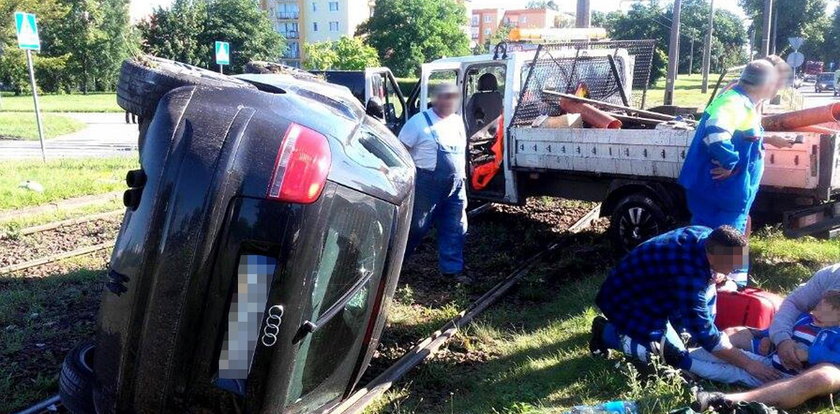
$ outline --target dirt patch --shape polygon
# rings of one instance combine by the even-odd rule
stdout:
[[[0,267],[18,264],[50,255],[71,251],[82,247],[91,246],[115,240],[122,218],[114,217],[66,226],[14,238],[0,239],[0,251],[6,252],[0,259]]]

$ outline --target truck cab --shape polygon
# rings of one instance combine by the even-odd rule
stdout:
[[[323,77],[327,82],[347,87],[350,91],[365,107],[368,114],[382,121],[393,133],[398,134],[400,130],[407,120],[406,101],[392,72],[386,67],[373,67],[362,71],[340,70],[309,71],[312,73]]]

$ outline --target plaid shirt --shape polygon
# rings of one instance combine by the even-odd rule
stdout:
[[[636,340],[646,342],[661,339],[669,321],[673,321],[688,330],[704,349],[711,352],[721,347],[721,334],[715,326],[707,305],[707,290],[712,283],[711,270],[705,253],[705,241],[712,229],[700,226],[691,226],[674,230],[646,241],[625,256],[611,272],[602,285],[596,299],[597,305],[620,332]]]

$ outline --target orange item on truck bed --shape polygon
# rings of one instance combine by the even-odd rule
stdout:
[[[589,104],[577,102],[569,99],[561,99],[559,104],[561,109],[568,113],[576,113],[580,114],[583,120],[593,128],[612,129],[620,129],[622,126],[622,122],[606,112],[596,108]]]
[[[766,116],[762,119],[762,124],[766,131],[792,131],[819,125],[824,123],[840,121],[840,103],[834,103],[828,105],[779,114]]]
[[[494,156],[493,160],[475,167],[471,175],[472,190],[483,190],[498,173],[503,159],[503,155],[504,121],[503,117],[499,117],[498,124],[493,144],[491,150]]]

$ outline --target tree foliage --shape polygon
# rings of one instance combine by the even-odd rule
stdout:
[[[527,3],[526,8],[531,9],[550,9],[555,11],[559,11],[559,7],[554,0],[532,0]]]
[[[809,60],[821,60],[836,51],[827,49],[824,44],[825,36],[830,30],[831,23],[830,19],[826,14],[827,0],[774,0],[774,8],[776,27],[775,41],[777,54],[785,54],[789,48],[787,38],[801,36],[807,41],[801,50]],[[754,50],[760,50],[763,30],[763,18],[764,0],[738,0],[747,15],[753,19],[751,27],[756,40]]]
[[[606,13],[593,13],[593,24],[606,28],[611,38],[623,40],[640,39],[655,39],[656,43],[650,80],[652,84],[666,75],[670,34],[670,24],[673,14],[672,8],[664,9],[656,0],[644,3],[634,3],[628,12],[617,11]],[[714,27],[712,43],[711,64],[713,72],[721,71],[727,67],[745,63],[748,58],[743,51],[747,36],[739,18],[730,12],[716,8],[714,16]],[[695,70],[699,69],[702,56],[702,49],[708,27],[709,5],[705,0],[684,0],[681,13],[680,67],[681,72],[688,72],[690,45],[690,35],[695,38],[693,61]]]
[[[129,0],[0,0],[0,18],[4,19],[0,27],[0,47],[4,52],[0,57],[0,81],[8,85],[17,92],[29,91],[24,52],[16,48],[13,13],[18,10],[37,14],[42,49],[34,58],[39,87],[43,90],[49,92],[95,89],[106,90],[113,89],[120,63],[136,49],[138,39],[129,23]]]
[[[249,60],[263,60],[274,61],[280,58],[284,49],[284,39],[274,29],[266,13],[260,9],[253,0],[177,0],[168,8],[157,8],[150,17],[139,24],[145,52],[199,66],[210,68],[215,66],[214,41],[228,41],[231,47],[231,65],[233,71],[240,71]]]
[[[466,11],[462,4],[454,0],[378,0],[372,16],[357,29],[357,35],[367,36],[367,42],[378,51],[381,61],[399,76],[408,76],[416,73],[422,63],[445,56],[456,56],[470,54],[469,39],[463,28],[467,25]]]
[[[339,40],[314,43],[304,45],[306,59],[303,64],[306,69],[319,70],[363,70],[368,67],[375,67],[380,65],[376,49],[366,44],[362,38],[342,36]]]

